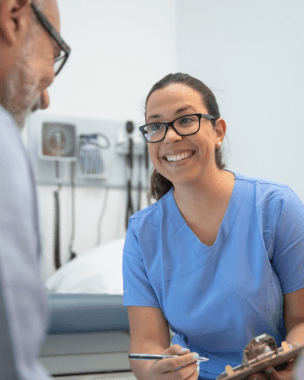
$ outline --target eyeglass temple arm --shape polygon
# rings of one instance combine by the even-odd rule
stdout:
[[[39,21],[53,38],[54,38],[61,48],[63,49],[67,56],[70,54],[71,48],[65,43],[56,30],[52,25],[33,3],[31,3],[31,6],[35,14]]]

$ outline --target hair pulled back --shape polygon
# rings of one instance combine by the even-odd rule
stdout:
[[[181,83],[200,93],[202,98],[202,102],[206,108],[209,114],[215,117],[215,120],[210,120],[214,128],[216,124],[216,120],[220,118],[219,108],[215,97],[212,91],[201,81],[187,74],[181,73],[177,73],[173,74],[169,74],[156,83],[153,86],[147,96],[145,104],[146,106],[150,96],[157,90],[162,89],[171,84]],[[158,200],[168,192],[173,186],[172,182],[163,176],[155,169],[154,169],[151,176],[149,197]],[[216,164],[219,169],[223,169],[225,166],[222,155],[222,148],[215,148],[215,156]]]

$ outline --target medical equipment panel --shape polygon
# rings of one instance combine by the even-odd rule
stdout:
[[[145,142],[138,129],[140,123],[123,120],[102,120],[49,114],[37,112],[30,116],[26,125],[28,146],[32,157],[35,162],[37,183],[41,185],[58,185],[58,171],[59,171],[61,186],[71,186],[71,171],[74,160],[75,168],[74,186],[91,186],[126,189],[128,176],[128,168],[130,149],[130,138],[132,142],[132,189],[140,182],[142,187],[147,189],[147,171],[141,169],[145,155]],[[131,122],[133,126],[131,133],[127,132],[126,125],[130,125]],[[59,162],[59,168],[56,173],[54,161]],[[149,162],[148,166],[151,171],[151,163]]]

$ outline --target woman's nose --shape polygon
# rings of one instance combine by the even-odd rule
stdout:
[[[182,139],[182,135],[181,137],[170,125],[167,130],[167,132],[164,141],[166,143],[171,143],[175,141],[178,141]]]

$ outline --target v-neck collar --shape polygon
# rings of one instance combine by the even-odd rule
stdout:
[[[174,235],[181,234],[181,233],[186,235],[190,245],[193,249],[210,254],[215,253],[219,250],[226,241],[229,236],[242,203],[244,197],[246,185],[246,181],[240,181],[241,177],[239,174],[232,172],[235,176],[235,181],[234,186],[230,200],[216,238],[215,242],[210,246],[203,244],[187,224],[180,212],[174,198],[173,191],[173,187],[170,191],[169,200],[170,204],[168,210],[170,213],[170,219],[174,225]]]

